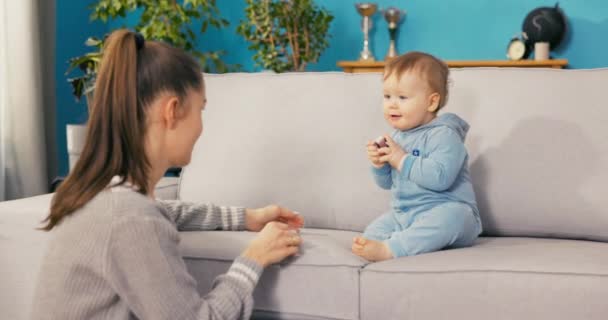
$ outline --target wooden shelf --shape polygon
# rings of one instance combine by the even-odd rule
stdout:
[[[461,60],[445,61],[449,68],[454,68],[488,67],[515,67],[538,68],[555,68],[560,69],[565,67],[569,64],[567,59],[550,59],[541,61],[531,60],[522,60],[518,61],[506,60]],[[381,61],[368,62],[366,61],[340,61],[336,64],[345,70],[343,71],[349,73],[374,72],[382,72],[384,68],[385,62]]]

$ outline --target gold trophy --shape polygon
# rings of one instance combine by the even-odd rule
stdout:
[[[364,34],[363,51],[361,52],[359,60],[362,61],[374,61],[375,59],[372,52],[369,48],[369,31],[372,26],[372,22],[369,18],[376,13],[377,9],[377,5],[373,3],[356,3],[355,6],[359,14],[363,16],[362,29]]]
[[[390,7],[382,11],[382,15],[383,13],[385,19],[388,23],[388,25],[390,40],[389,49],[385,57],[385,60],[388,60],[397,56],[396,45],[396,38],[398,26],[406,12],[394,7]]]

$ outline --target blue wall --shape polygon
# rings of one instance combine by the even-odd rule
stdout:
[[[419,50],[429,52],[445,60],[505,59],[506,46],[511,37],[520,30],[523,19],[528,12],[539,6],[553,6],[556,1],[528,0],[462,0],[456,1],[434,0],[376,0],[380,7],[394,6],[407,10],[407,15],[401,26],[398,41],[398,51],[402,53],[411,50]],[[72,96],[64,73],[69,58],[84,53],[86,49],[83,43],[89,35],[101,36],[112,28],[132,25],[136,18],[132,16],[120,21],[113,22],[107,26],[89,22],[89,10],[85,9],[90,1],[74,0],[57,0],[57,11],[56,81],[57,87],[57,131],[59,162],[59,174],[65,174],[68,168],[65,141],[65,123],[83,123],[86,117],[85,103],[76,104]],[[561,47],[551,54],[557,58],[568,58],[571,68],[587,68],[608,67],[608,44],[605,40],[608,33],[608,0],[561,0],[560,4],[569,19],[569,33]],[[355,1],[337,0],[317,0],[318,4],[330,10],[335,16],[331,29],[332,38],[330,44],[318,63],[309,66],[309,70],[320,71],[334,71],[339,70],[335,63],[340,60],[356,60],[361,49],[362,37],[359,16],[354,8]],[[233,31],[243,17],[244,1],[234,0],[219,0],[218,5],[223,16],[232,23],[228,28],[220,31],[212,29],[200,38],[199,48],[206,50],[224,49],[230,53],[224,58],[227,63],[238,63],[244,66],[244,71],[258,71],[251,58],[252,53],[247,50],[247,43]],[[385,55],[388,45],[387,25],[380,15],[375,15],[372,33],[372,50],[378,60]]]
[[[398,51],[402,53],[411,50],[426,51],[446,60],[505,59],[506,45],[513,35],[519,32],[525,15],[534,8],[541,6],[553,6],[556,1],[528,0],[511,0],[507,1],[485,0],[462,0],[456,1],[434,0],[376,0],[380,8],[392,6],[407,10],[406,18],[401,25],[398,40]],[[561,0],[560,5],[568,16],[570,32],[561,46],[552,55],[557,58],[567,58],[570,62],[570,68],[592,68],[608,66],[608,43],[602,41],[608,34],[608,0]],[[344,60],[357,60],[362,44],[361,20],[355,9],[353,3],[361,1],[327,0],[317,0],[317,3],[331,11],[335,17],[330,31],[333,36],[329,47],[316,65],[311,65],[310,70],[339,70],[335,61]],[[246,43],[233,32],[239,20],[243,19],[244,1],[219,1],[221,11],[232,23],[229,31],[214,31],[207,37],[209,41],[205,44],[210,48],[223,48],[228,50],[229,54],[227,61],[244,65],[247,71],[255,70],[251,59],[252,53],[248,53]],[[378,13],[374,18],[374,28],[372,32],[372,49],[377,59],[382,59],[387,52],[389,40],[386,23]]]
[[[56,128],[58,163],[58,175],[65,175],[68,171],[68,160],[66,144],[66,124],[84,123],[88,117],[84,99],[78,104],[71,93],[71,87],[67,80],[68,76],[64,75],[68,66],[68,60],[73,57],[78,56],[91,50],[83,44],[89,36],[100,36],[106,33],[108,29],[106,25],[99,23],[90,23],[89,18],[90,12],[87,8],[89,1],[75,0],[57,0],[56,5],[56,59],[55,66],[56,106],[57,110],[56,117]]]

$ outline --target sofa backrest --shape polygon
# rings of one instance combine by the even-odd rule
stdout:
[[[366,141],[391,130],[382,118],[381,74],[306,73],[274,74],[249,74],[206,75],[208,106],[204,114],[204,133],[196,145],[190,165],[183,170],[179,193],[181,199],[253,207],[277,203],[301,212],[306,218],[307,226],[360,231],[372,220],[389,209],[390,192],[381,190],[373,183],[365,150]],[[604,106],[608,70],[490,69],[452,69],[450,95],[445,111],[457,113],[471,124],[467,142],[470,166],[486,236],[530,236],[576,238],[608,241],[608,199],[605,184],[608,179],[608,109]]]

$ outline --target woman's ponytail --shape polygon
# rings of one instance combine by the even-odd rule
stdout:
[[[142,106],[138,104],[137,79],[138,51],[144,49],[138,45],[136,34],[127,30],[119,30],[109,36],[104,47],[102,60],[95,85],[93,103],[89,117],[87,134],[85,144],[78,161],[69,176],[60,185],[51,205],[51,211],[42,230],[50,230],[64,217],[80,208],[108,186],[114,176],[120,176],[123,180],[128,178],[143,194],[147,193],[147,174],[149,163],[144,151],[145,117]]]

